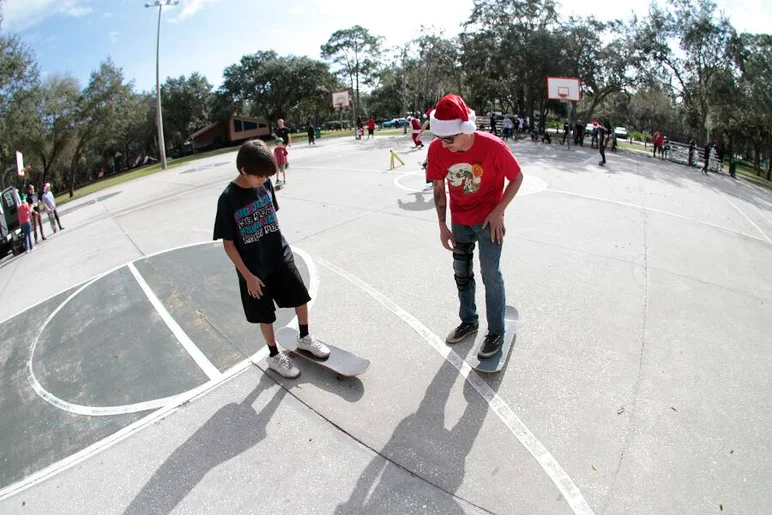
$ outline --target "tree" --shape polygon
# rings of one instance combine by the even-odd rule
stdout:
[[[630,113],[635,127],[643,131],[648,131],[650,134],[657,130],[660,130],[667,124],[675,109],[672,100],[662,88],[655,84],[646,86],[638,90],[632,97],[630,104]]]
[[[281,57],[272,51],[244,56],[238,64],[231,65],[225,69],[223,83],[217,95],[217,106],[220,116],[228,111],[246,113],[264,117],[272,122],[282,117],[294,116],[298,120],[312,111],[329,110],[331,91],[338,86],[337,80],[332,76],[326,64],[309,58],[292,56]]]
[[[435,104],[448,92],[460,92],[462,80],[460,69],[458,42],[443,37],[441,32],[436,32],[422,27],[419,36],[407,44],[400,52],[403,83],[402,91],[403,111],[407,111],[406,106],[416,113],[421,113],[428,107]]]
[[[379,66],[379,60],[381,53],[382,37],[371,35],[368,30],[358,25],[356,25],[348,29],[339,30],[332,34],[327,43],[321,46],[321,56],[339,67],[338,72],[342,74],[355,92],[354,116],[359,117],[360,95],[360,82],[367,85],[374,79]]]
[[[184,75],[177,78],[168,78],[162,86],[163,111],[164,126],[167,137],[176,144],[178,152],[184,148],[184,143],[192,133],[206,125],[209,118],[209,111],[211,104],[212,86],[203,75],[195,72],[188,79]]]
[[[30,127],[33,114],[26,106],[30,100],[30,92],[35,89],[39,82],[39,75],[38,68],[31,50],[16,37],[0,34],[0,186],[5,186],[10,175],[15,172],[15,151],[19,150],[18,146],[21,133],[25,127]]]
[[[111,150],[117,148],[120,135],[132,113],[133,84],[125,83],[122,70],[109,59],[100,64],[99,68],[92,72],[89,83],[78,98],[74,119],[75,141],[70,163],[68,180],[69,194],[73,195],[78,172],[85,163],[84,157],[97,143],[101,150]]]
[[[35,155],[41,166],[40,183],[45,183],[55,164],[60,161],[75,137],[78,99],[80,95],[80,87],[76,79],[67,76],[51,75],[30,93],[29,100],[24,109],[28,110],[29,125],[23,132],[21,144],[25,151]]]
[[[487,85],[491,88],[486,96],[492,99],[508,98],[508,103],[521,114],[528,114],[533,121],[536,104],[543,113],[546,102],[546,77],[557,72],[555,31],[560,23],[555,0],[477,0],[466,26],[467,30],[462,39],[474,42],[476,60],[485,62],[486,68],[482,71],[486,76]],[[465,64],[476,65],[470,59],[464,58]]]
[[[644,23],[633,22],[636,35],[636,46],[642,57],[641,63],[649,62],[648,75],[671,85],[683,103],[687,113],[691,115],[694,127],[699,130],[701,141],[708,140],[711,91],[714,78],[722,75],[730,67],[732,42],[736,39],[736,32],[724,15],[716,16],[716,4],[711,0],[674,0],[663,9],[653,2],[650,8],[649,15]],[[680,53],[669,43],[674,40],[678,42]]]

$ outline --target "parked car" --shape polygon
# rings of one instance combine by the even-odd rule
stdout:
[[[618,139],[628,139],[628,133],[626,128],[624,127],[616,127],[614,130],[615,137]]]
[[[407,124],[407,120],[404,118],[394,118],[383,123],[383,128],[400,128]]]

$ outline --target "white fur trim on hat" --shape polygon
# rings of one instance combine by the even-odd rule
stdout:
[[[468,109],[468,121],[463,121],[459,119],[451,120],[440,120],[435,117],[435,110],[432,110],[430,117],[430,132],[435,135],[441,137],[453,136],[457,134],[473,134],[477,129],[475,121],[476,118],[474,110]]]

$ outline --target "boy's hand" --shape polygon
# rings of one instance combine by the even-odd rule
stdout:
[[[259,299],[263,296],[262,288],[266,285],[258,277],[251,273],[246,279],[248,289],[248,293],[253,297]]]
[[[504,218],[504,214],[497,210],[495,208],[486,218],[482,226],[484,228],[490,224],[490,232],[491,242],[494,243],[502,244],[506,230],[505,231]]]

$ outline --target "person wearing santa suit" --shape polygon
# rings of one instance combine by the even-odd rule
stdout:
[[[476,285],[473,272],[474,246],[479,245],[480,266],[485,290],[488,331],[478,355],[482,359],[491,357],[502,347],[505,330],[505,288],[500,266],[500,258],[505,234],[504,211],[516,195],[523,181],[523,177],[519,164],[506,144],[499,138],[486,132],[476,131],[475,114],[460,96],[451,94],[441,98],[430,115],[430,131],[436,138],[429,146],[428,155],[427,178],[433,181],[434,199],[439,221],[440,238],[443,246],[453,253],[454,275],[460,303],[459,315],[460,323],[446,338],[447,344],[455,343],[478,331],[478,315],[475,300]],[[450,198],[451,228],[446,223],[446,181]]]
[[[410,121],[412,129],[412,138],[414,143],[417,148],[423,148],[424,146],[420,139],[420,135],[422,131],[421,125],[419,119],[415,117],[411,117]]]

